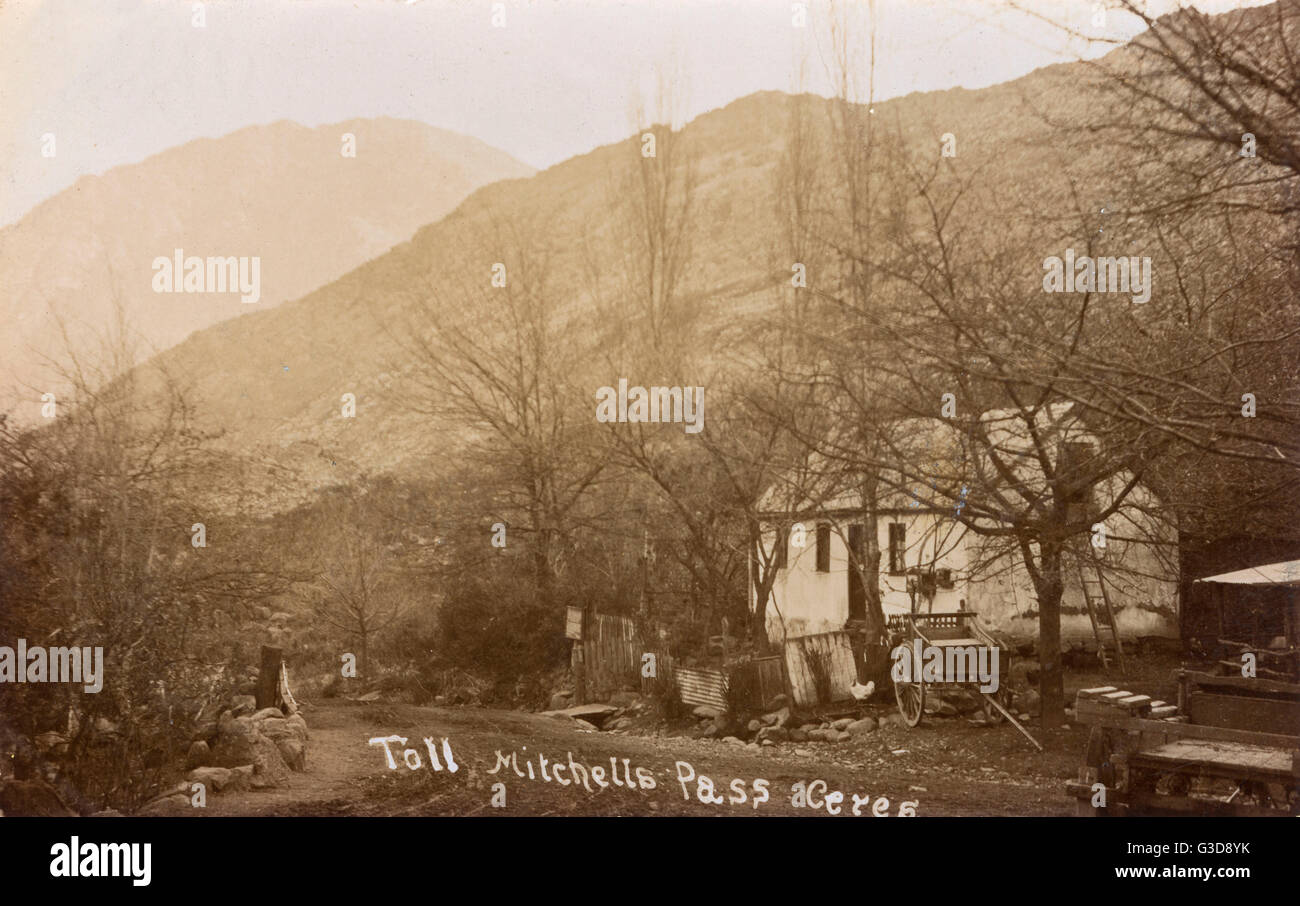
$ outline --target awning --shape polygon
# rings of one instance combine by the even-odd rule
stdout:
[[[1261,586],[1277,586],[1300,587],[1300,560],[1292,560],[1263,565],[1195,580],[1199,583],[1210,583]]]

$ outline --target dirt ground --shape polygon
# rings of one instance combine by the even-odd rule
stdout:
[[[286,789],[210,795],[206,808],[186,811],[210,815],[608,816],[621,815],[709,816],[827,815],[824,797],[839,790],[844,797],[831,805],[849,817],[857,794],[862,817],[877,811],[896,816],[905,801],[918,815],[970,816],[1071,815],[1075,802],[1064,794],[1064,781],[1074,777],[1083,754],[1087,729],[1077,725],[1045,730],[1032,720],[1030,730],[1045,747],[1041,754],[1011,725],[975,726],[965,717],[927,717],[918,729],[887,725],[865,736],[840,743],[780,743],[757,751],[718,740],[626,735],[578,729],[572,721],[523,712],[326,700],[303,705],[310,732],[307,773],[293,774]],[[1080,672],[1067,675],[1067,701],[1081,687],[1110,684],[1170,700],[1174,692],[1171,662],[1131,664],[1125,677]],[[593,778],[586,787],[541,779],[539,755],[550,765],[570,762],[603,767],[606,789]],[[401,744],[392,748],[397,767],[390,770],[382,747],[368,745],[371,738],[396,734],[420,755],[421,766],[412,771],[403,760]],[[432,737],[441,757],[441,739],[447,737],[459,770],[431,771],[424,737]],[[792,785],[819,780],[827,786],[813,786],[816,809],[792,805]],[[611,757],[623,776],[641,780],[631,789],[611,783]],[[889,698],[861,709],[876,716],[893,711]],[[510,766],[499,766],[497,752],[514,759]],[[682,773],[695,775],[682,790],[678,762]],[[757,779],[767,780],[766,802],[760,791]]]

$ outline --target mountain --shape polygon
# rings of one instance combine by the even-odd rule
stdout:
[[[96,176],[86,176],[0,231],[0,313],[6,326],[0,345],[0,412],[13,408],[21,420],[39,405],[39,393],[64,386],[42,364],[50,355],[65,361],[68,348],[91,359],[120,307],[138,361],[177,343],[192,332],[305,295],[410,237],[419,226],[440,219],[476,188],[495,181],[532,175],[532,168],[477,140],[408,120],[379,118],[354,120],[311,128],[287,121],[245,128],[217,139],[199,139]],[[237,292],[154,292],[154,259],[173,256],[177,248],[187,257],[238,257],[259,258],[260,299],[245,305]],[[355,157],[342,155],[347,132],[355,137]],[[63,341],[60,319],[68,326],[68,342]]]
[[[223,432],[222,444],[249,470],[233,481],[276,508],[299,501],[320,487],[370,473],[445,470],[456,447],[455,426],[438,422],[412,393],[410,342],[420,327],[413,313],[426,306],[425,317],[476,315],[488,323],[499,315],[486,288],[494,262],[512,261],[509,234],[514,229],[546,247],[546,268],[553,291],[565,300],[568,316],[583,325],[576,393],[627,378],[633,383],[652,383],[656,377],[612,373],[603,351],[609,328],[601,307],[624,289],[618,275],[627,267],[626,246],[619,234],[625,196],[617,174],[635,174],[642,146],[637,136],[630,136],[529,177],[486,185],[469,195],[455,210],[379,256],[298,299],[199,331],[157,359],[170,375],[181,375],[205,427]],[[1119,206],[1130,191],[1135,150],[1092,136],[1087,124],[1110,116],[1114,96],[1100,88],[1088,63],[1047,66],[1014,81],[978,90],[957,89],[907,96],[875,104],[871,115],[897,128],[923,166],[941,168],[941,135],[954,134],[961,171],[978,175],[981,203],[961,226],[964,242],[981,242],[1026,221],[1026,210],[1059,213],[1060,231],[1035,237],[1049,251],[1078,235],[1080,215],[1092,221]],[[697,348],[725,355],[732,351],[720,334],[774,303],[792,273],[778,201],[778,177],[794,109],[806,114],[817,142],[826,142],[834,101],[763,91],[702,115],[682,127],[678,141],[696,157],[688,238],[691,254],[680,285],[698,316]],[[1107,242],[1123,246],[1146,240],[1119,217],[1103,221]],[[1025,259],[1025,292],[1040,291],[1042,254]],[[342,395],[356,395],[356,418],[339,417]],[[698,376],[682,374],[668,383],[693,383]]]

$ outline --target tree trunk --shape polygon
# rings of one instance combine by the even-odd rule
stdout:
[[[1061,546],[1056,542],[1041,542],[1038,575],[1035,582],[1039,608],[1039,639],[1038,643],[1040,672],[1039,681],[1042,728],[1049,729],[1059,727],[1065,722],[1063,679],[1060,638],[1060,611],[1063,589]]]

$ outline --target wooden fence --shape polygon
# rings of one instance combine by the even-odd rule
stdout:
[[[788,639],[785,643],[784,652],[789,681],[795,704],[812,705],[848,699],[852,697],[850,687],[858,678],[857,664],[849,632],[839,631]]]

